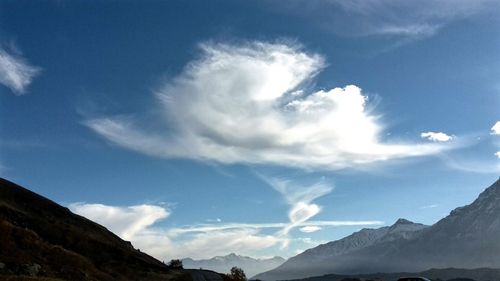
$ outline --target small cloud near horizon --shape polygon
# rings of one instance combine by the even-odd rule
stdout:
[[[304,226],[299,229],[301,232],[308,233],[316,232],[322,229],[321,227],[317,226]]]
[[[500,135],[500,121],[498,121],[491,127],[490,134],[493,135]]]
[[[429,209],[436,208],[442,206],[439,204],[433,204],[429,205],[421,206],[420,209]]]
[[[455,137],[451,135],[447,135],[446,133],[440,132],[434,132],[430,131],[428,132],[424,132],[420,134],[421,138],[427,139],[427,140],[435,142],[447,142],[455,138]]]

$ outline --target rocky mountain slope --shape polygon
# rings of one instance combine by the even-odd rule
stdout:
[[[267,259],[255,259],[250,257],[242,256],[232,253],[225,256],[220,256],[214,257],[210,259],[200,260],[194,260],[190,258],[186,258],[182,260],[183,264],[185,268],[189,268],[200,269],[198,268],[208,269],[223,273],[229,273],[231,268],[235,266],[242,268],[248,277],[253,276],[259,273],[267,271],[271,269],[275,268],[285,262],[285,259],[279,257],[275,257]]]
[[[325,244],[309,250],[290,259],[279,267],[266,273],[260,274],[255,277],[264,280],[277,280],[303,278],[309,276],[317,276],[330,273],[344,274],[378,272],[416,272],[432,268],[445,268],[450,267],[471,269],[483,267],[500,268],[500,179],[479,195],[477,199],[469,205],[455,209],[449,215],[430,227],[412,223],[405,220],[399,220],[393,226],[376,229],[365,229],[343,239]]]
[[[403,238],[408,239],[414,236],[415,232],[421,231],[427,227],[426,225],[411,222],[404,219],[399,219],[396,223],[391,226],[388,226],[376,229],[365,228],[346,237],[339,240],[320,245],[314,248],[308,250],[290,259],[297,263],[308,263],[305,261],[315,261],[346,254],[380,243],[393,241],[399,238]]]
[[[417,233],[427,228],[428,226],[403,219],[399,219],[393,225],[374,229],[366,228],[341,239],[317,246],[291,258],[275,269],[265,273],[255,276],[259,279],[270,278],[269,280],[300,278],[317,275],[316,272],[322,272],[321,274],[332,273],[324,263],[327,261],[342,257],[354,252],[379,244],[388,243],[400,239],[411,239]],[[327,270],[323,273],[326,266]]]
[[[4,179],[0,179],[0,280],[26,280],[24,276],[30,276],[42,280],[104,280],[191,280],[188,273],[170,269],[161,262],[134,248],[131,243],[123,240],[103,227],[83,217],[73,214],[67,209],[45,198]]]

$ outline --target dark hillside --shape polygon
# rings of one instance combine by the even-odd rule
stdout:
[[[43,277],[57,278],[64,280],[191,280],[185,274],[170,269],[161,262],[146,254],[134,249],[131,243],[123,240],[109,231],[104,227],[85,218],[74,214],[67,209],[43,197],[4,179],[0,179],[0,279],[5,279],[9,276],[37,276],[41,281]]]

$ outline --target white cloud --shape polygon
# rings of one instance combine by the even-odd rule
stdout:
[[[255,224],[239,223],[226,223],[222,224],[201,224],[183,227],[180,227],[168,230],[169,236],[175,236],[184,234],[189,233],[198,233],[214,231],[230,230],[239,229],[278,229],[286,227],[290,224],[288,223],[259,223]],[[327,221],[308,221],[298,224],[298,226],[331,226],[335,227],[346,226],[356,226],[377,225],[381,225],[384,223],[381,221],[372,220],[364,221],[347,221],[329,220]]]
[[[304,226],[299,229],[300,231],[306,233],[310,233],[318,231],[322,229],[321,227],[317,226]]]
[[[197,259],[208,258],[233,252],[245,255],[258,255],[259,251],[264,250],[288,241],[288,237],[283,237],[278,231],[274,234],[263,234],[262,229],[280,229],[287,227],[290,223],[264,223],[260,224],[226,223],[207,224],[170,228],[166,229],[157,226],[158,222],[168,217],[171,212],[162,206],[148,205],[141,205],[126,207],[120,207],[97,204],[74,203],[69,205],[70,210],[78,214],[84,216],[105,226],[123,239],[131,241],[135,247],[161,260],[168,260],[172,258],[192,257]],[[376,225],[380,225],[384,222],[376,221],[312,221],[299,224],[304,227],[311,226]]]
[[[492,127],[490,131],[490,134],[493,135],[500,135],[500,121],[497,121]],[[494,153],[495,156],[500,159],[500,151],[496,151],[498,152]],[[498,143],[496,145],[498,148]]]
[[[315,22],[321,26],[338,34],[346,36],[386,36],[418,39],[430,37],[435,34],[443,27],[453,22],[486,13],[490,10],[494,10],[494,6],[498,6],[498,2],[491,0],[479,0],[475,1],[463,0],[450,1],[442,0],[403,1],[381,0],[318,1],[294,0],[286,6],[275,4],[276,10],[280,12],[284,11],[299,16],[307,18],[310,22]]]
[[[497,121],[492,127],[490,133],[492,135],[500,135],[500,121]]]
[[[440,204],[433,204],[429,205],[421,206],[420,209],[431,209],[435,208],[440,207]]]
[[[124,239],[129,240],[145,230],[156,222],[169,216],[170,212],[163,207],[151,205],[140,205],[125,207],[116,207],[99,204],[73,203],[69,207],[72,211],[78,214],[86,217],[100,224],[107,226],[110,230]]]
[[[282,229],[282,235],[287,235],[293,228],[301,225],[320,212],[321,208],[319,205],[311,203],[312,201],[331,192],[333,190],[333,186],[328,185],[323,180],[317,183],[309,186],[299,186],[292,183],[291,181],[278,178],[268,178],[261,176],[269,185],[282,194],[286,201],[291,207],[288,215],[290,223]]]
[[[472,173],[491,174],[496,174],[500,173],[500,162],[494,160],[490,161],[486,161],[469,159],[455,159],[451,157],[442,155],[439,157],[441,157],[449,167],[459,170]]]
[[[22,95],[35,76],[42,70],[38,67],[30,65],[25,59],[18,55],[11,54],[4,49],[0,48],[0,83],[9,88],[10,88],[13,93],[17,95]]]
[[[451,140],[455,137],[446,134],[442,132],[433,132],[429,131],[431,132],[425,132],[421,133],[421,137],[434,142],[446,142]]]
[[[377,116],[367,109],[368,99],[359,87],[353,85],[308,93],[306,85],[324,66],[323,58],[319,55],[309,54],[297,47],[283,44],[271,44],[254,42],[246,45],[205,44],[201,46],[202,51],[201,58],[189,64],[181,75],[165,84],[156,94],[164,113],[157,117],[158,122],[170,129],[163,132],[147,130],[138,119],[119,117],[103,117],[84,121],[85,125],[112,142],[126,148],[150,155],[168,158],[185,158],[226,163],[272,164],[305,168],[340,169],[385,160],[433,154],[443,150],[444,146],[436,144],[381,143],[379,136],[383,127]]]
[[[439,25],[421,24],[408,24],[406,25],[384,25],[379,27],[375,32],[380,34],[387,35],[393,35],[413,37],[426,37],[434,35],[440,27]]]

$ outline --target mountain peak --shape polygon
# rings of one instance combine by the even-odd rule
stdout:
[[[394,224],[395,225],[403,225],[414,224],[414,222],[408,220],[403,218],[399,218]]]
[[[500,198],[500,177],[497,181],[487,188],[479,195],[478,199],[480,200],[486,198]]]

